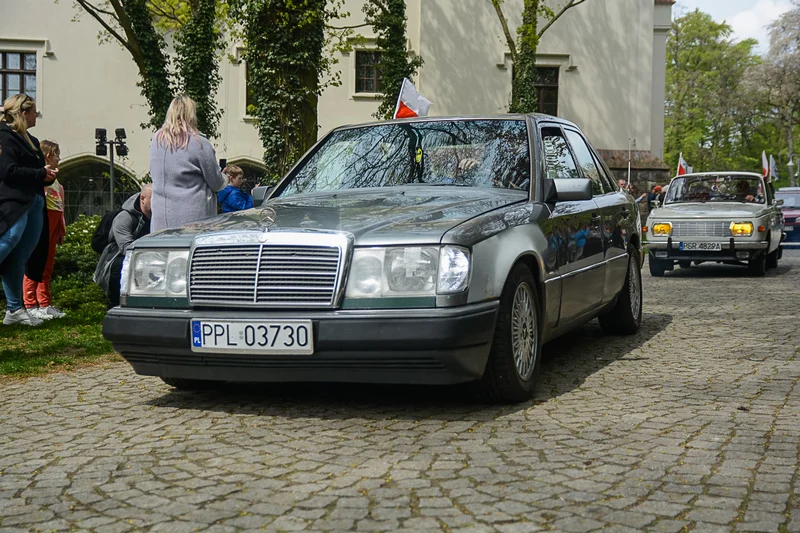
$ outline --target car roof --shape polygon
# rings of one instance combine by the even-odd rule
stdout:
[[[738,176],[756,178],[763,178],[763,175],[757,173],[744,171],[714,171],[712,172],[705,172],[691,173],[675,176],[671,179],[694,177],[715,176],[719,175],[734,176]]]
[[[494,120],[522,120],[530,118],[537,122],[555,122],[564,125],[575,127],[580,129],[577,125],[565,119],[549,115],[539,113],[523,114],[510,114],[482,115],[473,115],[433,116],[413,118],[376,121],[361,123],[342,125],[332,129],[334,131],[386,124],[398,123],[402,124],[424,122],[459,121]]]

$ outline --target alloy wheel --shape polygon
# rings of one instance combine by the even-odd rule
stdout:
[[[536,323],[536,316],[532,291],[528,283],[521,283],[517,288],[512,306],[511,327],[511,336],[514,360],[519,377],[524,381],[531,377],[536,363],[538,340],[538,327]]]

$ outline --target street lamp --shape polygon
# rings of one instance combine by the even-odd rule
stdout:
[[[126,157],[129,152],[126,142],[126,133],[124,128],[119,128],[115,129],[115,139],[107,139],[107,130],[104,128],[95,128],[96,150],[96,155],[105,157],[107,154],[110,158],[110,210],[114,210],[114,186],[115,182],[114,165],[114,152],[120,157]],[[107,150],[110,145],[112,150]]]

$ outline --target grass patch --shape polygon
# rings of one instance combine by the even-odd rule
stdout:
[[[119,360],[118,356],[114,356],[111,344],[102,337],[102,323],[107,307],[101,302],[87,302],[74,309],[66,309],[67,316],[47,321],[39,327],[20,325],[7,326],[0,323],[0,376],[11,376],[20,377],[40,374],[56,370],[67,370],[90,363],[109,360],[111,358]]]

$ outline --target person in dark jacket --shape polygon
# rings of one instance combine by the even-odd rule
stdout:
[[[120,279],[122,264],[126,250],[135,240],[151,232],[150,231],[152,185],[145,184],[140,192],[131,196],[123,203],[122,210],[113,220],[108,244],[103,251],[95,271],[94,280],[104,291],[109,299],[109,308],[119,305],[120,293]]]
[[[57,172],[46,165],[38,140],[27,132],[36,125],[37,112],[34,100],[27,95],[17,94],[5,100],[0,117],[0,191],[0,274],[6,299],[6,311],[3,321],[5,325],[20,324],[32,326],[40,325],[43,321],[30,315],[22,304],[23,277],[26,272],[26,266],[33,251],[42,239],[49,240],[49,232],[43,231],[45,211],[44,186],[54,182]],[[43,260],[29,265],[28,276],[37,281],[42,281],[45,264]]]
[[[251,196],[244,193],[241,189],[243,182],[243,172],[241,168],[235,165],[228,165],[223,169],[223,173],[227,175],[229,179],[229,185],[217,193],[219,203],[221,204],[223,213],[238,211],[253,208],[253,200]]]

